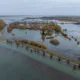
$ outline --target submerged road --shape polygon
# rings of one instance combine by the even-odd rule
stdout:
[[[57,71],[56,69],[49,67],[49,66],[38,61],[30,58],[23,54],[7,48],[1,47],[0,48],[0,80],[79,80],[75,78],[64,73],[60,71]],[[27,52],[30,54],[32,53]]]
[[[52,60],[47,56],[43,57],[42,54],[38,54],[34,52],[32,53],[28,50],[24,49],[26,48],[20,47],[16,47],[16,45],[12,44],[14,45],[10,45],[5,42],[0,42],[0,80],[28,80],[26,79],[31,80],[80,80],[80,70],[77,70],[73,71],[72,66],[69,65],[65,63],[59,62],[57,60],[53,59]]]

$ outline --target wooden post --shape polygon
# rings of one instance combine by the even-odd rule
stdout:
[[[73,68],[73,70],[76,70],[76,65],[74,63]]]
[[[61,61],[61,57],[58,57],[58,61]]]
[[[45,56],[45,51],[43,51],[43,56]]]
[[[70,62],[68,59],[67,61],[68,65]]]
[[[17,48],[19,45],[19,43],[16,43]]]
[[[31,54],[33,52],[32,48],[31,50]]]
[[[39,50],[37,50],[37,53],[39,53]]]
[[[26,49],[28,49],[28,46],[26,46]]]
[[[54,58],[53,57],[51,53],[50,55],[50,59]]]
[[[78,66],[79,70],[80,68],[80,63]]]

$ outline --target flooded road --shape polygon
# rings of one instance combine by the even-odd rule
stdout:
[[[0,45],[0,80],[28,80],[26,79],[31,80],[54,80],[52,79],[57,80],[65,80],[63,79],[68,80],[80,80],[76,78],[68,75],[69,74],[66,74],[60,71],[55,70],[57,69],[52,68],[45,64],[43,64],[43,63],[29,57],[19,52],[12,50],[8,48],[2,47]],[[28,54],[30,54],[32,53],[29,53],[27,50],[26,53],[28,52]]]

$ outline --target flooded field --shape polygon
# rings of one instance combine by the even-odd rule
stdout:
[[[41,80],[54,80],[52,79],[59,80],[65,80],[63,79],[68,80],[80,80],[76,78],[68,75],[69,74],[64,73],[60,71],[57,71],[57,70],[53,68],[48,66],[49,65],[43,64],[43,63],[28,57],[29,56],[24,55],[21,51],[21,53],[11,49],[3,47],[0,46],[0,52],[1,50],[0,57],[0,79],[3,80],[27,80],[25,79],[34,80],[36,79]],[[29,51],[25,52],[29,55],[30,54],[32,55]],[[39,56],[37,55],[34,57],[39,57],[40,55]],[[44,58],[48,60],[50,59]],[[55,61],[54,62],[55,64]],[[67,68],[66,69],[67,71]]]
[[[56,39],[60,41],[60,44],[57,46],[50,44],[50,40],[45,38],[43,42],[41,34],[39,30],[23,30],[15,29],[10,33],[7,32],[7,25],[4,32],[4,34],[2,36],[6,38],[15,38],[10,34],[15,34],[15,37],[23,38],[29,40],[33,40],[41,43],[45,43],[47,45],[47,49],[51,50],[55,50],[62,53],[63,54],[73,58],[77,58],[77,56],[80,56],[80,45],[77,45],[77,43],[72,37],[71,40],[66,39],[60,35],[57,36],[53,39]],[[56,21],[63,29],[67,29],[66,33],[71,37],[72,35],[75,39],[76,37],[79,42],[80,40],[80,26],[79,28],[80,25],[71,24],[67,23],[69,24],[62,24],[58,23],[61,21]],[[22,17],[1,17],[7,24],[11,22],[23,20],[21,19],[24,19],[23,15]],[[49,21],[54,21],[55,23],[55,20],[51,20]],[[40,20],[41,22],[40,18],[39,20],[36,21],[39,21]],[[30,22],[32,19],[29,20]],[[27,20],[25,20],[25,21],[29,21]],[[26,33],[27,31],[27,35]],[[34,20],[35,22],[35,19]],[[54,34],[53,35],[54,37]]]
[[[70,65],[70,66],[64,62],[63,61],[59,63],[56,59],[50,60],[48,55],[44,58],[43,59],[42,54],[34,54],[36,53],[31,54],[30,51],[26,50],[25,48],[21,47],[16,48],[15,44],[11,45],[9,45],[6,43],[5,42],[3,43],[0,42],[0,52],[1,50],[0,57],[0,68],[1,72],[0,75],[0,79],[5,80],[5,79],[10,80],[18,80],[22,79],[27,80],[25,79],[33,80],[31,79],[35,80],[35,78],[39,80],[54,80],[52,79],[59,80],[79,80],[74,78],[79,78],[79,73],[80,73],[78,69],[77,68],[76,72],[72,71],[72,69],[73,65]],[[59,34],[55,35],[53,32],[52,36],[56,36],[53,38],[59,40],[60,44],[58,45],[53,45],[50,43],[50,39],[46,39],[46,36],[43,41],[42,37],[41,32],[40,30],[30,30],[26,29],[26,30],[15,29],[10,33],[7,32],[7,28],[9,23],[16,21],[20,21],[25,17],[1,17],[7,24],[3,30],[3,34],[0,33],[0,38],[12,39],[17,38],[23,38],[27,40],[31,40],[46,44],[48,50],[55,50],[55,51],[65,55],[66,56],[73,58],[77,58],[77,56],[80,56],[80,47],[75,40],[76,37],[79,42],[80,40],[80,29],[79,25],[71,24],[62,24],[58,23],[61,21],[56,21],[63,29],[67,29],[67,31],[65,31],[71,39],[71,40],[65,38]],[[51,20],[49,21],[54,21],[55,23],[55,20]],[[15,34],[15,36],[11,35],[14,34]],[[40,20],[41,22],[40,18],[38,21]],[[74,38],[71,37],[73,36]],[[63,65],[63,70],[62,68]],[[73,76],[68,76],[71,75]],[[58,70],[60,71],[57,71]]]

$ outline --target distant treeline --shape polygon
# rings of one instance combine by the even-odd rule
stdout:
[[[55,20],[53,19],[58,20],[71,21],[79,21],[80,20],[80,16],[44,16],[40,17],[27,17],[21,20],[32,19],[36,19],[49,20]]]
[[[49,17],[40,17],[40,19],[50,20],[54,19],[56,20],[60,20],[73,21],[79,21],[80,20],[80,16],[51,16]]]

